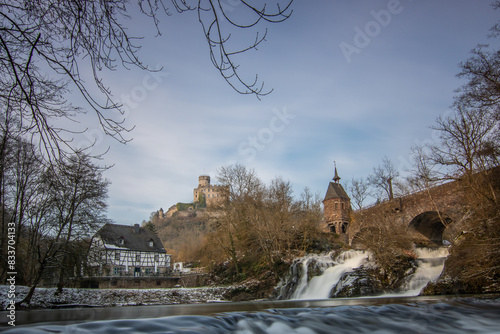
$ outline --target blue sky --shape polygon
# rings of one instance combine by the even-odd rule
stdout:
[[[145,36],[139,56],[152,67],[163,66],[163,70],[154,74],[131,69],[102,74],[114,95],[128,104],[126,125],[136,127],[128,136],[134,140],[123,146],[104,136],[93,120],[88,116],[89,132],[76,140],[98,139],[94,153],[111,148],[101,162],[115,166],[104,174],[111,181],[108,217],[121,225],[139,223],[161,207],[165,209],[178,202],[190,202],[200,174],[209,174],[215,184],[217,168],[235,162],[254,169],[266,183],[278,175],[291,181],[297,197],[306,186],[323,196],[333,175],[333,163],[335,159],[343,183],[353,178],[366,177],[387,155],[402,172],[408,165],[411,145],[435,140],[435,134],[429,128],[438,116],[448,113],[455,91],[462,83],[456,76],[459,70],[458,63],[465,60],[477,43],[499,43],[487,38],[489,29],[497,20],[499,12],[492,9],[489,0],[458,0],[294,1],[292,17],[285,22],[268,26],[267,40],[258,50],[246,53],[237,58],[242,73],[251,81],[257,72],[267,88],[274,88],[273,93],[258,100],[255,96],[238,94],[225,82],[210,62],[208,48],[195,12],[162,17],[160,25],[163,35],[156,37],[151,22],[136,17],[128,22],[131,32]],[[251,42],[254,35],[234,33],[232,38],[239,42]],[[233,15],[244,15],[234,0],[226,0],[227,5],[234,7]]]

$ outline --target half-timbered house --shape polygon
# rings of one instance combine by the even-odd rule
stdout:
[[[94,276],[142,276],[163,275],[170,272],[170,255],[166,253],[162,243],[158,237],[149,229],[141,227],[137,223],[133,226],[112,224],[105,224],[97,233],[93,238],[89,254],[89,264],[93,269]]]

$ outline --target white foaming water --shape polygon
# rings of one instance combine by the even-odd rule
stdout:
[[[418,296],[422,290],[429,282],[433,282],[437,280],[441,274],[444,267],[444,263],[449,253],[448,247],[442,247],[438,248],[419,248],[415,249],[415,252],[418,257],[418,266],[414,273],[409,278],[406,284],[402,287],[402,291],[397,293],[391,293],[385,294],[379,297],[404,296]]]
[[[326,255],[309,255],[301,260],[302,270],[302,275],[299,280],[296,288],[290,299],[299,300],[324,299],[328,298],[333,287],[335,287],[344,273],[352,271],[369,262],[369,252],[350,250],[342,253],[335,259],[331,258],[330,254]],[[385,293],[377,297],[410,296],[418,296],[423,288],[430,282],[436,281],[439,277],[444,267],[444,262],[449,253],[447,246],[438,248],[418,248],[414,250],[418,258],[417,261],[418,266],[414,273],[408,277],[407,282],[402,286],[401,291]],[[320,274],[308,280],[311,267],[320,272]]]
[[[449,248],[447,247],[440,247],[438,248],[417,248],[416,247],[415,252],[418,257],[422,259],[427,258],[446,258],[449,254]]]
[[[328,255],[319,257],[317,256],[312,256],[306,259],[302,262],[303,268],[303,273],[298,285],[291,299],[299,300],[316,299],[325,299],[329,298],[330,290],[337,284],[341,277],[346,272],[351,271],[365,263],[369,255],[369,252],[350,250],[345,252],[344,252],[334,260]],[[311,260],[315,260],[322,270],[324,270],[322,274],[314,277],[308,282],[308,266]]]

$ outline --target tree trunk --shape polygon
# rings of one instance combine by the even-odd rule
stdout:
[[[62,260],[59,275],[59,279],[57,285],[57,293],[61,293],[63,292],[64,282],[65,268],[66,260],[66,256],[65,254]]]
[[[392,200],[394,197],[393,193],[392,178],[391,178],[387,180],[388,184],[389,192],[389,200]]]
[[[231,231],[228,231],[230,240],[230,244],[231,248],[230,250],[231,256],[235,266],[236,276],[239,276],[240,272],[239,268],[238,261],[235,248],[233,237]]]
[[[45,265],[41,265],[37,273],[37,275],[27,294],[23,299],[23,300],[18,303],[15,304],[19,305],[25,303],[29,305],[33,296],[34,293],[37,286],[41,280]]]

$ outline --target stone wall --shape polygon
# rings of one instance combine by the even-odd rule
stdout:
[[[415,227],[419,222],[423,229],[432,229],[433,223],[438,229],[440,225],[453,224],[462,220],[465,214],[460,188],[462,185],[457,181],[436,186],[432,188],[388,201],[383,202],[377,205],[363,209],[355,211],[351,214],[351,222],[349,226],[349,243],[361,229],[376,225],[382,222],[392,221],[407,227]],[[422,222],[420,221],[427,220],[428,222]],[[440,222],[435,221],[439,218]]]
[[[348,200],[340,198],[336,198],[334,199],[330,199],[324,202],[325,222],[341,222],[348,221],[350,217],[350,203]]]

